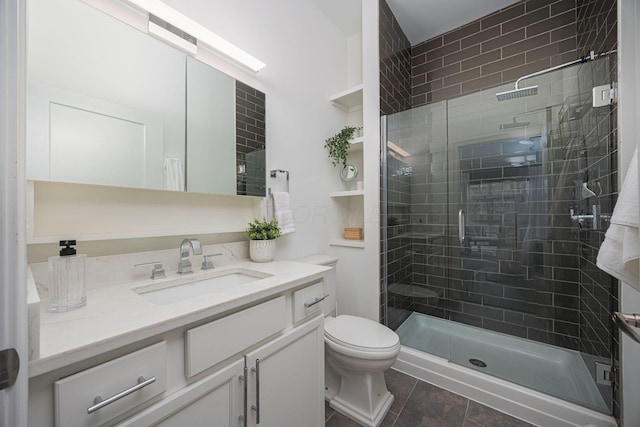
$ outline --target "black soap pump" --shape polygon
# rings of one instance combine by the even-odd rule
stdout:
[[[48,259],[49,280],[49,301],[48,312],[64,312],[80,308],[86,304],[86,288],[85,284],[86,272],[86,255],[76,253],[76,240],[63,240],[58,243],[62,248],[59,253],[59,256],[53,256]]]

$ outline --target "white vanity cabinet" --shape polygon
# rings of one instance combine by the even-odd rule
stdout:
[[[31,427],[65,426],[160,426],[180,427],[205,426],[228,427],[320,427],[324,425],[324,322],[320,301],[324,294],[322,280],[316,279],[290,288],[223,314],[202,319],[145,338],[145,343],[151,341],[159,344],[141,346],[131,345],[102,354],[98,357],[66,366],[31,379],[29,409]],[[157,379],[156,385],[136,390],[92,414],[87,414],[85,401],[99,395],[104,399],[114,394],[110,389],[102,393],[103,383],[125,384],[135,383],[138,376],[147,378],[153,372]],[[80,396],[78,403],[66,389],[73,385],[73,396]],[[74,410],[63,409],[69,406]]]
[[[248,426],[280,427],[323,426],[324,422],[324,330],[323,317],[319,316],[288,332],[271,342],[247,354],[245,358],[249,373],[248,414]]]
[[[244,359],[240,359],[215,373],[172,394],[157,404],[144,410],[120,424],[120,426],[137,427],[157,426],[166,427],[190,427],[203,426],[236,427],[241,425],[241,415],[243,415],[244,400],[243,385]]]

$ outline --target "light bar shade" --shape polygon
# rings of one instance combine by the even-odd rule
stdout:
[[[261,70],[266,64],[214,33],[205,27],[162,2],[158,0],[125,0],[129,3],[149,13],[154,15],[181,30],[196,38],[199,44],[204,44],[219,53],[254,72]]]

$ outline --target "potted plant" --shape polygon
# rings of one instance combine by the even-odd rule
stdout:
[[[342,164],[343,169],[346,165],[346,162],[350,145],[350,140],[353,139],[355,133],[361,129],[361,127],[345,126],[342,130],[333,136],[325,140],[325,148],[327,148],[329,152],[328,156],[332,159],[332,163],[334,167]]]
[[[250,239],[250,257],[253,262],[267,262],[272,261],[275,255],[276,245],[275,240],[282,234],[277,221],[275,218],[268,221],[264,219],[261,221],[255,218],[253,222],[248,223],[249,227],[246,231]]]

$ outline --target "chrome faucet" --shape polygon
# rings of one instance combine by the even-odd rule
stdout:
[[[192,273],[192,265],[189,258],[189,248],[191,248],[194,255],[202,255],[202,247],[200,242],[196,239],[184,239],[181,244],[180,249],[180,260],[177,273],[180,274],[185,274]]]

